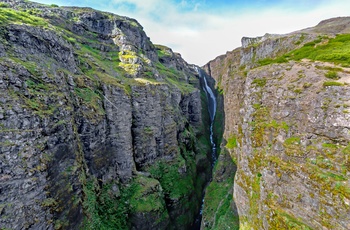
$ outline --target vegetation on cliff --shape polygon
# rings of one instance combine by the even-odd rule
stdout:
[[[223,91],[225,106],[225,131],[224,136],[227,141],[226,148],[237,163],[238,167],[234,185],[234,200],[237,205],[241,229],[335,229],[349,229],[349,172],[347,151],[349,142],[349,117],[347,112],[349,97],[349,62],[348,47],[350,38],[348,34],[326,33],[321,31],[331,22],[341,24],[333,29],[349,27],[342,18],[325,21],[317,27],[285,35],[269,35],[262,39],[251,39],[254,43],[249,42],[249,38],[244,38],[244,46],[210,62],[206,67],[218,83],[218,88]]]
[[[152,44],[136,20],[86,8],[49,6],[26,1],[3,0],[0,4],[0,190],[4,195],[0,201],[0,228],[19,229],[189,229],[199,210],[203,192],[211,173],[211,151],[209,135],[207,102],[195,69],[168,47]],[[202,228],[210,229],[350,229],[350,133],[350,93],[349,89],[350,35],[341,33],[349,26],[346,19],[331,19],[316,27],[286,35],[267,35],[263,37],[242,39],[243,46],[212,61],[205,67],[216,80],[218,107],[214,122],[214,137],[219,155],[204,201]],[[338,22],[339,26],[326,25]]]
[[[320,35],[314,40],[305,44],[300,48],[283,55],[276,58],[268,58],[257,61],[261,65],[266,65],[276,63],[283,63],[292,60],[299,61],[305,59],[316,61],[331,62],[335,64],[340,65],[343,67],[349,67],[350,57],[349,53],[350,49],[350,34],[339,34],[334,36]]]
[[[203,120],[202,101],[199,82],[195,69],[167,47],[152,44],[136,20],[86,8],[49,6],[25,1],[6,0],[0,6],[0,99],[0,133],[1,153],[0,173],[1,191],[7,194],[0,202],[0,227],[19,229],[23,228],[88,229],[185,229],[191,226],[200,207],[203,189],[210,175],[210,151],[208,131]]]

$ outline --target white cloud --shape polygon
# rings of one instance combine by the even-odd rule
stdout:
[[[262,8],[254,8],[254,5],[245,4],[245,8],[238,8],[232,5],[232,8],[227,7],[223,9],[207,9],[204,12],[206,0],[184,0],[180,1],[170,0],[114,0],[110,1],[104,0],[100,0],[98,7],[102,10],[109,11],[121,15],[132,17],[139,21],[144,28],[147,34],[151,39],[153,43],[167,45],[175,51],[181,53],[186,61],[200,65],[203,65],[215,57],[240,46],[241,37],[246,36],[260,36],[266,33],[287,33],[315,25],[320,21],[328,18],[340,16],[347,16],[350,11],[350,1],[346,0],[311,0],[306,2],[305,0],[284,0],[273,6]],[[88,0],[82,0],[88,4]]]
[[[187,1],[183,0],[177,4],[171,1],[155,0],[146,1],[130,0],[114,0],[114,3],[128,2],[136,5],[136,10],[133,12],[120,12],[116,9],[115,13],[122,14],[135,18],[142,24],[146,32],[153,42],[170,46],[175,51],[181,53],[185,60],[191,63],[202,65],[215,57],[240,46],[240,39],[244,36],[260,36],[266,33],[288,33],[297,30],[316,25],[321,20],[337,16],[345,16],[350,9],[350,3],[341,0],[331,1],[318,1],[318,5],[312,9],[295,10],[291,8],[283,8],[282,5],[267,9],[246,9],[240,12],[234,9],[230,9],[216,13],[208,13],[199,10],[200,6],[198,1]]]

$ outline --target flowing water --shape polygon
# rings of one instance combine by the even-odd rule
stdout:
[[[216,146],[214,140],[214,134],[213,130],[214,120],[216,112],[216,109],[217,105],[215,96],[212,90],[208,84],[206,77],[208,75],[199,68],[197,68],[197,71],[199,75],[203,80],[204,84],[203,89],[206,93],[208,104],[208,109],[210,117],[210,140],[212,151],[211,150],[212,160],[212,165],[213,167],[217,159],[216,152]],[[200,212],[196,218],[192,229],[195,230],[199,230],[201,225],[204,201],[204,193],[203,196]]]
[[[203,87],[206,93],[208,101],[208,107],[210,118],[210,139],[212,150],[212,164],[213,166],[216,160],[217,160],[216,151],[216,146],[214,141],[214,137],[213,128],[214,121],[216,110],[216,99],[214,94],[212,90],[209,86],[206,79],[206,74],[201,73],[200,76],[202,76],[204,80],[204,87]]]

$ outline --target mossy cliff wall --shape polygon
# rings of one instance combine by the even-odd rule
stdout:
[[[44,5],[23,1],[1,1],[0,16],[0,203],[0,228],[14,229],[186,229],[190,227],[200,207],[202,191],[210,173],[210,149],[206,127],[201,126],[207,112],[202,106],[200,83],[195,69],[168,48],[152,44],[140,25],[135,20],[86,8],[70,8]]]
[[[216,88],[223,93],[225,114],[224,145],[232,158],[238,164],[234,182],[233,197],[238,210],[240,229],[350,229],[350,173],[349,156],[350,124],[349,57],[348,53],[349,35],[334,35],[346,30],[350,18],[340,18],[322,22],[316,27],[286,35],[270,35],[249,41],[245,37],[243,42],[244,46],[217,58],[206,65],[205,69],[216,81]],[[222,164],[219,157],[218,167]]]

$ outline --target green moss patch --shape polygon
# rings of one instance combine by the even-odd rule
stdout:
[[[320,61],[329,62],[342,65],[346,67],[349,66],[350,60],[350,34],[340,34],[333,38],[323,37],[319,37],[313,41],[305,44],[300,48],[278,57],[274,59],[269,58],[258,61],[260,65],[269,65],[267,64],[286,62],[292,60],[299,61],[303,59],[307,59],[315,61]]]
[[[270,228],[275,229],[292,229],[307,230],[311,230],[313,229],[301,221],[303,220],[301,220],[296,218],[290,215],[286,212],[281,210],[275,210],[273,214],[273,221],[270,222]]]
[[[266,78],[258,78],[253,80],[252,84],[257,86],[258,87],[263,87],[265,86],[267,82]]]
[[[157,69],[161,75],[165,77],[165,81],[169,84],[178,88],[182,93],[187,94],[193,92],[195,89],[195,87],[188,83],[189,82],[184,81],[184,77],[183,73],[180,72],[173,68],[168,68],[159,62],[159,63],[156,64]]]
[[[44,19],[32,15],[27,12],[20,11],[8,8],[0,8],[0,25],[3,25],[7,23],[14,23],[18,24],[21,23],[36,26],[47,26],[48,24]]]
[[[75,88],[75,92],[78,97],[82,99],[83,103],[87,106],[92,108],[92,109],[100,115],[102,115],[105,113],[103,108],[102,105],[102,100],[100,96],[101,94],[92,90],[93,89],[87,88]]]
[[[161,45],[155,45],[157,52],[159,58],[170,57],[172,56],[172,54],[169,48],[165,46]]]
[[[344,84],[340,82],[328,81],[327,81],[323,83],[323,87],[336,86],[344,86]]]
[[[340,78],[337,73],[336,71],[328,71],[325,75],[326,78],[337,80],[340,79]]]
[[[234,136],[232,136],[228,138],[227,143],[225,147],[229,149],[233,149],[237,147],[237,138]]]
[[[341,34],[333,38],[328,39],[327,37],[318,39],[312,42],[306,44],[301,48],[297,50],[291,52],[288,56],[295,60],[300,60],[305,58],[316,61],[316,60],[320,61],[331,62],[338,64],[349,65],[350,59],[350,34]]]
[[[142,176],[135,179],[136,186],[135,191],[130,200],[130,204],[133,212],[147,212],[158,211],[165,212],[165,203],[163,197],[163,195],[159,181],[152,178],[142,177]]]
[[[300,143],[300,139],[301,141],[300,137],[289,137],[291,138],[287,138],[284,142],[285,145],[299,145]]]
[[[153,177],[160,181],[166,195],[167,195],[172,199],[178,199],[185,196],[189,195],[194,190],[194,183],[191,175],[187,174],[182,174],[179,172],[179,168],[185,167],[185,161],[180,155],[175,161],[171,162],[161,161],[154,164],[149,170],[152,176]]]

